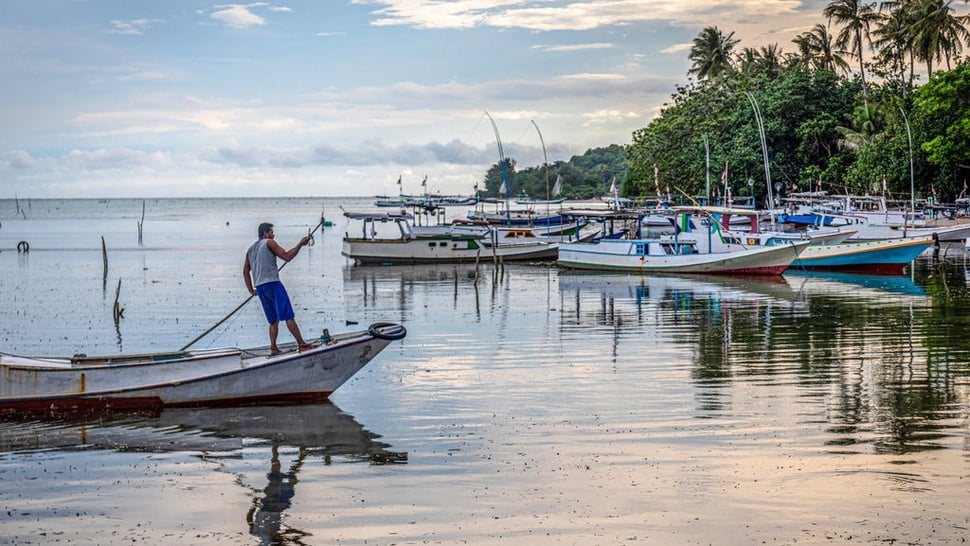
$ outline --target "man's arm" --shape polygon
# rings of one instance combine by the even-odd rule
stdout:
[[[244,281],[246,285],[248,291],[251,295],[255,295],[256,292],[253,286],[251,276],[251,270],[248,258],[248,254],[244,261],[243,272]]]
[[[268,243],[268,248],[279,258],[287,262],[293,259],[298,254],[299,250],[309,242],[309,236],[304,236],[298,243],[297,245],[287,251],[275,241],[272,238]]]

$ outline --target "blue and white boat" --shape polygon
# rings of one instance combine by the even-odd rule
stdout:
[[[792,269],[814,269],[848,271],[881,274],[898,274],[919,255],[936,243],[933,235],[868,241],[861,241],[830,244],[812,245],[805,249],[792,264]]]

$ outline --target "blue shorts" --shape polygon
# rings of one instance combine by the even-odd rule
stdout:
[[[281,282],[277,281],[260,285],[256,287],[256,291],[263,308],[266,318],[269,324],[281,321],[286,321],[294,318],[294,313],[287,293]]]

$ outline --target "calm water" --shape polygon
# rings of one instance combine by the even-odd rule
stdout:
[[[142,200],[19,201],[0,200],[0,351],[18,354],[116,353],[179,348],[224,316],[248,296],[241,279],[243,253],[261,220],[274,222],[279,242],[289,247],[325,216],[335,222],[282,271],[304,332],[352,330],[383,319],[403,323],[409,331],[334,395],[332,404],[165,412],[73,421],[2,421],[0,434],[0,542],[15,544],[603,544],[960,544],[970,528],[970,308],[966,252],[958,246],[920,257],[905,277],[788,274],[777,280],[574,274],[547,265],[481,266],[413,267],[352,267],[339,255],[346,224],[339,209],[364,210],[369,200],[306,199],[146,200],[142,243],[137,242]],[[263,345],[267,332],[258,305],[250,304],[196,347]],[[111,314],[116,292],[125,315],[116,325]],[[109,263],[105,278],[100,238],[104,237]],[[30,242],[29,254],[15,251],[21,240]]]

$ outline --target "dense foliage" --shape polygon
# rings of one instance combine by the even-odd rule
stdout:
[[[670,195],[753,195],[764,205],[770,186],[774,196],[820,189],[842,193],[882,193],[900,199],[936,197],[939,201],[951,201],[965,191],[970,172],[970,59],[961,56],[965,44],[970,45],[970,16],[958,14],[946,0],[907,0],[875,3],[862,0],[832,0],[821,14],[831,26],[819,24],[793,39],[794,52],[786,53],[779,45],[735,50],[741,42],[715,26],[705,28],[694,41],[688,57],[693,64],[688,74],[698,77],[677,88],[657,119],[633,133],[631,145],[594,149],[561,163],[516,171],[514,159],[506,164],[511,193],[543,198],[559,174],[565,182],[564,197],[590,197],[607,193],[614,175],[623,195],[637,200]],[[497,163],[486,175],[487,195],[498,196],[503,176]],[[925,83],[918,85],[917,66],[922,67]],[[764,148],[756,112],[760,112]]]
[[[912,185],[916,198],[930,198],[935,191],[939,201],[951,201],[965,190],[970,168],[970,64],[959,56],[970,37],[970,17],[955,14],[950,3],[939,0],[913,0],[876,4],[853,0],[833,0],[822,13],[836,29],[819,24],[792,40],[798,52],[785,55],[777,45],[733,53],[738,41],[714,27],[707,27],[695,41],[689,57],[694,64],[690,72],[701,78],[678,88],[658,117],[635,133],[627,151],[629,167],[622,194],[640,199],[659,194],[725,194],[753,194],[764,205],[770,188],[775,195],[820,189],[832,192],[881,193],[884,183],[889,196],[908,200]],[[769,170],[766,171],[756,112],[761,114]],[[925,63],[928,82],[917,87],[916,63]],[[933,71],[945,61],[946,71]]]

